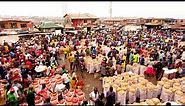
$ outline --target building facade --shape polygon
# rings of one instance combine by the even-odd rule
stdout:
[[[16,29],[25,30],[29,30],[33,28],[33,22],[29,21],[14,20],[4,20],[0,21],[0,28],[1,30],[6,29]]]
[[[76,28],[79,27],[84,26],[91,27],[91,25],[93,25],[98,18],[94,15],[86,13],[87,14],[68,14],[64,15],[64,27],[67,26],[72,25],[70,26]]]

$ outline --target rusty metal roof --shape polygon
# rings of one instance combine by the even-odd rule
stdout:
[[[98,19],[98,17],[92,14],[86,13],[82,14],[68,14],[64,15],[64,19],[67,15],[68,16],[72,19]]]
[[[0,20],[0,22],[27,22],[28,23],[32,21],[19,20],[14,20],[10,19],[12,20]]]

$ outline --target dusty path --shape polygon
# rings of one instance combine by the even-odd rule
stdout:
[[[90,74],[85,71],[83,73],[83,78],[81,77],[81,73],[82,72],[78,71],[76,72],[80,79],[81,80],[82,79],[84,81],[85,85],[83,89],[84,92],[87,99],[89,98],[89,93],[92,91],[93,87],[97,87],[101,94],[102,90],[102,81],[99,80],[99,78],[94,78],[94,74]],[[67,60],[64,62],[62,60],[58,60],[60,66],[61,64],[65,63],[65,64],[68,70],[69,68],[69,62]]]
[[[90,74],[85,71],[83,74],[83,79],[81,76],[81,72],[79,71],[76,72],[79,77],[80,75],[79,79],[80,77],[80,81],[82,79],[84,81],[85,85],[83,89],[84,93],[85,92],[87,100],[89,97],[89,93],[92,91],[93,87],[97,87],[100,93],[103,91],[102,85],[102,81],[99,80],[99,77],[95,78],[94,75],[95,74]],[[154,77],[144,77],[147,79],[151,82],[155,84],[156,84],[156,78]],[[60,60],[58,61],[60,65],[64,63],[65,63],[65,64],[68,70],[69,68],[69,62],[68,61],[62,62],[62,60]]]

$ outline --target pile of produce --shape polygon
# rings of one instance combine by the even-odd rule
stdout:
[[[85,93],[80,89],[71,89],[59,92],[55,92],[54,89],[54,87],[58,84],[63,84],[63,81],[60,75],[58,73],[56,76],[50,77],[45,77],[37,78],[33,81],[32,85],[38,95],[36,96],[35,103],[37,105],[42,105],[46,98],[50,98],[50,102],[55,105],[77,105],[82,103],[85,98]],[[48,91],[45,91],[41,90],[42,84],[46,84],[46,89],[47,87]]]
[[[110,86],[112,86],[117,94],[117,102],[118,100],[121,104],[122,105],[126,104],[126,101],[127,99],[129,104],[132,104],[137,101],[136,100],[137,97],[140,98],[140,103],[149,99],[156,98],[160,95],[160,99],[161,99],[160,103],[163,103],[167,101],[173,101],[178,103],[181,104],[184,102],[180,100],[182,99],[182,98],[185,93],[183,93],[185,89],[185,77],[179,79],[175,79],[169,80],[168,78],[164,77],[163,76],[162,80],[157,82],[157,85],[155,85],[144,78],[144,75],[139,75],[131,73],[124,73],[120,74],[116,75],[118,76],[108,77],[104,77],[103,80],[103,85],[104,93],[106,93],[109,89]]]

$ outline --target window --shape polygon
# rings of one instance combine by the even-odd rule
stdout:
[[[87,20],[84,20],[84,23],[87,23]]]
[[[17,23],[10,23],[10,28],[17,28]]]
[[[1,28],[5,28],[5,24],[1,24],[0,27]]]
[[[20,24],[21,26],[21,28],[26,28],[27,26],[27,24]]]

